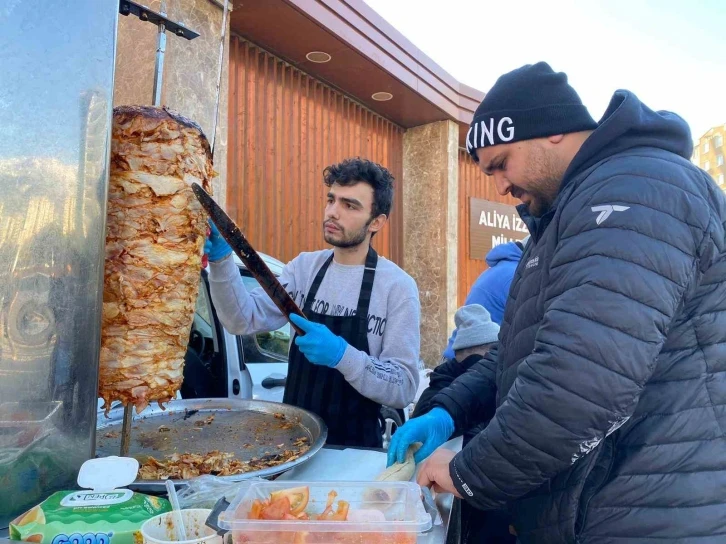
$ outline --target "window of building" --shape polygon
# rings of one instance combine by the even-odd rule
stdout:
[[[714,137],[714,146],[715,148],[722,147],[723,145],[723,136],[720,134],[719,134]]]
[[[717,166],[722,166],[724,163],[724,156],[721,154],[717,156]]]
[[[710,149],[710,145],[709,142],[705,142],[703,145],[703,153],[708,153]]]
[[[718,176],[718,180],[717,180],[719,185],[722,186],[724,185],[724,174],[719,174]]]
[[[705,171],[709,171],[710,169],[710,163],[709,161],[705,161],[703,168]]]

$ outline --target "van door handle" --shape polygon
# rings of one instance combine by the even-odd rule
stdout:
[[[277,387],[284,387],[286,384],[286,378],[274,378],[269,376],[263,379],[261,384],[263,388],[270,389]]]

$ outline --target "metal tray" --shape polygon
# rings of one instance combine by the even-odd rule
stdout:
[[[241,462],[279,452],[277,445],[290,444],[301,437],[307,437],[311,448],[296,460],[275,466],[238,475],[221,477],[233,481],[239,481],[255,477],[268,477],[282,473],[310,459],[325,443],[328,429],[322,419],[307,410],[286,404],[264,401],[219,398],[221,399],[206,399],[174,400],[163,410],[157,406],[150,406],[140,414],[134,414],[129,455],[143,462],[148,455],[160,458],[176,452],[204,454],[214,450],[233,453]],[[118,455],[120,450],[120,439],[124,408],[110,410],[109,419],[99,413],[97,425],[96,450],[98,456]],[[141,492],[165,492],[165,481],[150,480],[138,480],[128,487]],[[281,420],[273,414],[283,414],[288,422],[295,423],[291,429],[280,429]],[[202,425],[212,414],[215,418],[211,423]],[[186,480],[173,480],[182,485]],[[162,426],[170,430],[160,432]]]

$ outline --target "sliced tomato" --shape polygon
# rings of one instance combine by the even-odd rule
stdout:
[[[336,494],[332,491],[328,498],[328,502],[325,509],[317,519],[321,521],[347,521],[347,518],[349,510],[349,503],[342,500],[338,501],[337,509],[333,513],[332,507]]]
[[[275,501],[271,501],[270,505],[265,507],[261,512],[261,519],[270,520],[280,520],[284,519],[285,514],[290,514],[290,500],[286,497],[282,497]]]
[[[287,497],[290,502],[291,509],[290,513],[296,515],[304,511],[308,504],[309,500],[309,487],[305,486],[294,488],[274,492],[270,494],[270,500],[273,502],[283,497]]]
[[[349,510],[349,503],[346,501],[340,500],[337,507],[336,512],[329,517],[330,520],[337,521],[347,521],[347,518]]]
[[[306,532],[295,532],[294,537],[293,544],[307,544],[307,537],[308,533]]]
[[[329,514],[331,513],[332,509],[333,503],[337,494],[334,490],[331,490],[328,495],[326,507],[322,513],[318,517],[319,521],[320,520],[326,519]]]
[[[259,500],[255,500],[252,505],[249,512],[248,519],[254,519],[256,520],[261,519],[261,513],[265,506],[263,502]]]

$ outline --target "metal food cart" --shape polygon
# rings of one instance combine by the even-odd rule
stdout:
[[[0,537],[11,519],[59,489],[73,489],[80,464],[95,455],[97,416],[97,391],[101,325],[106,209],[118,17],[126,4],[132,14],[137,4],[123,0],[6,0],[0,4],[0,267],[0,478]],[[164,28],[160,23],[156,72],[163,66]],[[440,502],[447,526],[450,502]],[[183,26],[169,31],[188,39]],[[154,102],[158,102],[159,81],[154,90]]]

